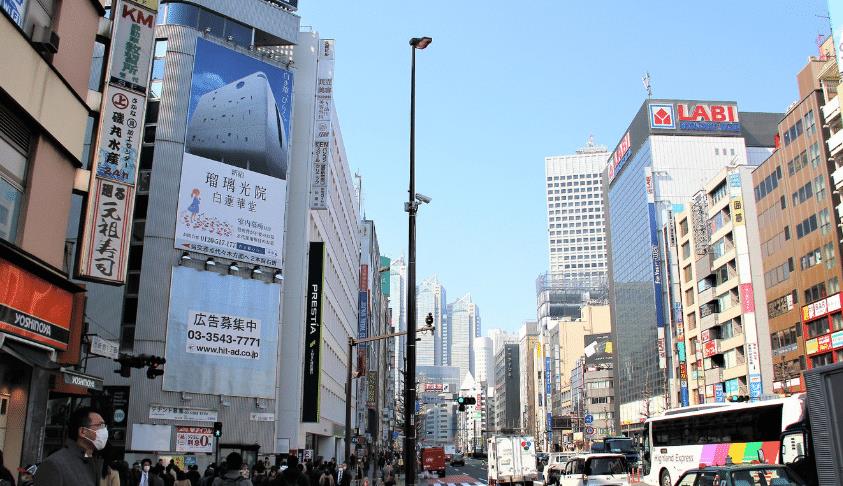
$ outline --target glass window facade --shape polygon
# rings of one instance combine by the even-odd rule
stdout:
[[[650,232],[644,168],[651,164],[652,155],[648,139],[623,170],[615,179],[608,191],[610,254],[610,294],[615,341],[626,344],[617,348],[618,372],[616,395],[619,403],[627,403],[649,397],[658,396],[663,393],[663,381],[658,361],[656,307],[654,293]]]

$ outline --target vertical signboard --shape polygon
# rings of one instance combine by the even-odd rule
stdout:
[[[179,266],[173,268],[166,336],[166,354],[167,364],[163,380],[163,390],[204,394],[262,398],[275,398],[275,392],[266,384],[275,382],[277,367],[278,326],[280,319],[280,285]]]
[[[368,291],[364,290],[360,290],[358,294],[358,339],[360,339],[368,337]],[[357,344],[357,375],[362,376],[366,373],[367,365],[367,344]]]
[[[319,393],[321,373],[320,363],[322,320],[322,299],[324,280],[324,242],[310,242],[307,296],[307,306],[305,327],[304,372],[302,399],[302,422],[319,423]]]
[[[655,185],[651,168],[645,167],[645,182],[646,186],[649,222],[654,295],[657,325],[658,339],[658,348],[659,366],[662,370],[666,368],[665,329],[665,321],[663,299],[663,285],[661,252],[659,243],[655,199]]]
[[[367,379],[368,383],[367,396],[367,408],[372,409],[377,409],[378,383],[378,371],[368,371]]]
[[[154,39],[156,2],[146,1],[143,7],[121,0],[116,0],[113,4],[111,42],[106,78],[100,109],[100,116],[92,163],[88,202],[76,269],[78,278],[119,285],[124,283],[129,243],[129,229],[133,211],[135,179],[137,175],[139,151],[142,138],[147,89]]]
[[[328,176],[331,140],[333,103],[332,96],[333,90],[332,86],[334,65],[334,40],[327,39],[320,41],[319,50],[317,57],[317,75],[316,106],[314,134],[314,144],[310,192],[310,208],[314,210],[323,210],[328,208]]]
[[[293,76],[290,71],[237,52],[199,37],[196,47],[185,135],[185,151],[182,162],[174,244],[176,248],[281,269],[291,128],[290,122]]]
[[[380,277],[381,294],[386,297],[390,297],[391,259],[388,257],[380,256],[379,261],[380,261],[378,273]]]

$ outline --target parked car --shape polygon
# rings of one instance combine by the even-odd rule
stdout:
[[[574,456],[566,463],[559,479],[559,486],[628,486],[629,482],[627,474],[628,468],[624,454],[597,453]]]
[[[459,453],[454,453],[450,460],[450,465],[453,466],[464,466],[465,464],[465,460],[463,454]]]
[[[543,469],[543,474],[544,480],[547,484],[551,483],[549,474],[553,468],[556,473],[557,478],[561,471],[569,460],[579,454],[575,452],[558,452],[556,453],[550,453]]]
[[[786,466],[766,464],[752,464],[748,465],[724,466],[716,466],[692,469],[683,473],[674,486],[755,486],[759,485],[776,486],[802,486],[806,484],[796,473]]]

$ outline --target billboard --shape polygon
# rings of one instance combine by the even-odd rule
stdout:
[[[259,398],[275,398],[274,390],[266,384],[274,382],[276,377],[281,285],[176,266],[172,271],[169,310],[166,335],[166,366],[163,381],[163,390]]]
[[[203,453],[212,453],[214,448],[214,442],[213,429],[209,427],[176,426],[176,452]]]
[[[741,128],[737,105],[733,103],[701,102],[669,102],[667,103],[649,103],[648,108],[650,129],[678,130],[692,132],[740,132]]]
[[[584,345],[585,365],[597,365],[612,364],[613,344],[611,340],[611,333],[601,333],[597,334],[584,335]]]
[[[309,250],[308,284],[306,302],[305,343],[304,354],[302,404],[302,422],[319,422],[319,393],[321,373],[321,362],[322,304],[324,280],[324,242],[311,242]]]
[[[155,5],[152,10],[120,0],[114,0],[113,21],[105,87],[103,93],[91,172],[95,175],[90,178],[89,192],[81,243],[78,250],[77,278],[118,285],[124,283],[134,199],[133,195],[146,106],[146,92],[154,43]]]
[[[327,39],[321,41],[317,59],[317,88],[315,96],[316,106],[314,125],[314,144],[312,164],[311,168],[312,172],[310,191],[310,208],[314,210],[323,210],[328,208],[328,196],[329,166],[332,126],[333,100],[332,101],[333,87],[334,53],[334,40]]]
[[[176,222],[175,247],[215,256],[281,269],[289,154],[292,78],[291,72],[200,38],[197,42],[191,86]]]

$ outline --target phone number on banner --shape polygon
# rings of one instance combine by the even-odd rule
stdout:
[[[186,332],[186,351],[189,353],[231,357],[245,359],[260,359],[261,331],[261,323],[259,319],[254,319],[244,316],[238,316],[209,312],[202,312],[190,310]]]

